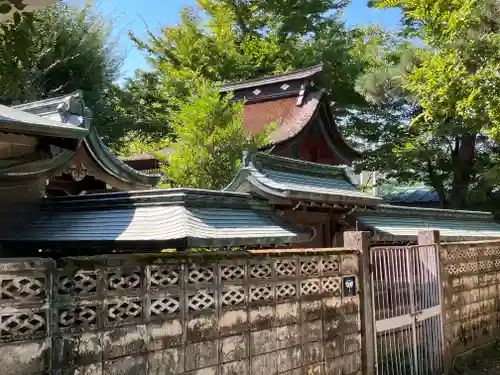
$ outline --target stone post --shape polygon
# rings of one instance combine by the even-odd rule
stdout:
[[[353,231],[344,233],[344,248],[356,250],[360,252],[359,259],[359,280],[361,296],[360,301],[361,330],[362,334],[362,362],[364,375],[374,375],[375,371],[375,352],[374,348],[375,342],[374,316],[372,300],[371,275],[370,274],[370,255],[369,251],[371,242],[371,232]]]
[[[440,242],[440,232],[437,230],[424,230],[418,232],[418,244],[421,245],[430,245],[435,244],[439,246]]]

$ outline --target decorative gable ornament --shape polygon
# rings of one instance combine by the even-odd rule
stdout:
[[[68,171],[71,175],[74,181],[79,182],[83,180],[87,175],[87,167],[82,163],[79,163],[71,165]]]

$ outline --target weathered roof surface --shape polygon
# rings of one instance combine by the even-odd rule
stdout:
[[[307,126],[318,109],[323,95],[319,90],[311,93],[305,97],[301,106],[297,106],[297,97],[290,97],[277,100],[252,103],[245,104],[243,111],[245,131],[250,134],[255,134],[264,131],[269,124],[273,124],[274,128],[270,135],[272,144],[278,144],[296,136]]]
[[[367,206],[377,205],[381,199],[360,191],[350,181],[349,171],[346,167],[330,166],[260,153],[256,153],[245,157],[241,168],[232,182],[225,190],[230,191],[252,192],[272,200],[291,201],[301,200],[314,202],[348,204]]]
[[[360,153],[348,145],[342,137],[336,125],[330,109],[330,103],[326,93],[316,87],[316,82],[324,68],[321,64],[312,67],[267,77],[222,86],[222,92],[231,92],[234,100],[245,100],[245,105],[243,111],[244,119],[243,124],[245,132],[252,134],[264,131],[270,123],[275,126],[270,136],[271,140],[271,146],[281,145],[303,133],[312,126],[317,126],[321,128],[321,134],[327,141],[328,146],[334,154],[347,163],[360,157]]]
[[[222,86],[221,92],[231,92],[234,100],[245,100],[243,125],[246,132],[250,134],[255,134],[264,131],[269,124],[275,125],[270,137],[273,144],[278,144],[296,136],[310,123],[313,117],[317,112],[324,93],[314,89],[314,79],[323,69],[322,64],[310,68],[289,72],[273,76],[269,76]]]
[[[382,198],[387,202],[391,204],[412,204],[435,203],[439,203],[439,197],[435,189],[424,184],[420,183],[411,185],[385,184],[380,185],[378,189]]]
[[[88,128],[88,133],[83,141],[83,150],[86,155],[85,159],[90,160],[99,168],[104,172],[100,175],[109,176],[110,180],[105,182],[112,186],[119,183],[121,189],[146,189],[156,185],[160,179],[160,175],[148,175],[140,172],[129,166],[123,161],[111,153],[98,136],[97,132],[91,121],[92,115],[91,111],[84,105],[82,92],[78,91],[77,92],[64,96],[16,106],[13,108],[26,112],[31,115],[35,115],[48,121],[56,121],[71,125],[64,126],[74,128],[81,126]]]
[[[43,247],[105,247],[117,249],[129,249],[140,244],[145,249],[159,249],[169,247],[181,248],[188,247],[211,247],[267,245],[306,241],[310,239],[311,234],[287,223],[272,211],[267,202],[253,198],[247,194],[188,189],[164,189],[166,190],[140,191],[125,193],[113,193],[46,199],[39,215],[32,223],[17,231],[6,228],[0,232],[0,243],[16,243],[31,244]]]
[[[110,175],[126,185],[126,189],[143,189],[153,187],[159,183],[161,176],[157,174],[155,175],[149,175],[141,172],[131,167],[114,155],[102,142],[94,128],[91,128],[89,133],[84,142],[87,153],[92,156],[96,163],[105,171]]]
[[[15,107],[9,107],[0,105],[0,131],[6,132],[26,134],[38,136],[56,140],[55,144],[71,149],[76,149],[87,133],[87,129],[83,126],[77,126],[64,123],[58,120],[47,118],[28,113]]]
[[[412,207],[406,207],[387,205],[380,205],[372,212],[360,213],[355,218],[361,225],[374,232],[374,239],[378,241],[412,241],[416,239],[419,231],[431,229],[440,231],[441,238],[446,241],[458,241],[480,239],[495,239],[500,238],[500,224],[494,221],[491,213],[474,211],[435,209]]]

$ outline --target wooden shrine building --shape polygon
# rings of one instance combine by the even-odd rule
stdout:
[[[320,164],[261,153],[257,153],[250,155],[245,155],[241,168],[234,179],[225,190],[250,193],[255,196],[267,199],[277,212],[285,218],[296,225],[312,229],[314,233],[312,240],[298,246],[311,247],[328,247],[337,246],[345,227],[349,225],[347,221],[350,214],[354,209],[373,210],[380,203],[381,199],[360,191],[352,182],[349,169],[345,167]]]
[[[263,131],[267,125],[274,124],[275,128],[271,135],[271,144],[267,146],[265,151],[271,154],[324,164],[335,165],[348,165],[361,157],[360,153],[347,144],[340,133],[332,115],[328,95],[316,86],[316,82],[321,78],[322,64],[305,69],[297,70],[292,72],[225,85],[220,88],[223,93],[232,93],[233,100],[240,101],[245,100],[243,125],[246,132],[251,134]],[[162,163],[154,156],[156,152],[132,155],[123,159],[127,164],[147,173],[157,172]],[[168,156],[170,150],[166,148],[157,152]]]
[[[156,177],[146,176],[132,169],[116,158],[103,146],[89,122],[91,116],[83,104],[80,93],[65,98],[55,99],[12,108],[0,105],[0,256],[21,256],[37,255],[54,256],[67,255],[66,250],[76,253],[158,251],[165,248],[182,249],[193,247],[219,248],[236,247],[272,247],[310,240],[311,232],[288,223],[274,212],[267,201],[249,194],[188,189],[146,190],[131,192],[117,192],[64,196],[52,196],[47,193],[59,186],[64,186],[61,181],[85,183],[86,178],[96,175],[102,180],[121,188],[144,186],[149,187]],[[77,174],[70,169],[77,163],[85,166],[85,173]],[[88,181],[86,186],[97,186]]]
[[[68,197],[45,198],[38,210],[32,213],[29,220],[11,225],[5,224],[0,228],[0,243],[6,253],[21,248],[34,254],[40,249],[46,249],[45,254],[53,256],[64,255],[66,250],[83,254],[119,252],[140,252],[157,251],[168,248],[180,250],[191,248],[254,248],[279,246],[311,240],[311,231],[294,226],[274,212],[267,201],[253,197],[249,194],[191,189],[160,189],[152,191],[105,193]]]
[[[267,199],[273,206],[276,212],[295,225],[311,229],[314,235],[311,241],[294,245],[298,247],[329,247],[342,245],[342,235],[344,231],[361,230],[371,231],[375,244],[415,244],[419,230],[438,229],[444,241],[456,241],[500,238],[500,224],[495,221],[490,213],[471,211],[463,211],[396,206],[385,204],[382,199],[360,191],[353,183],[355,178],[347,167],[325,165],[260,153],[244,156],[241,169],[226,190],[251,193],[252,195]]]
[[[340,246],[343,232],[347,230],[371,230],[376,243],[414,244],[419,229],[439,229],[444,241],[500,238],[500,225],[487,213],[388,206],[381,199],[359,190],[348,167],[295,159],[263,152],[245,155],[240,170],[224,192],[186,189],[149,190],[158,178],[135,171],[110,153],[100,141],[91,123],[91,112],[85,107],[80,92],[69,96],[15,107],[0,107],[0,243],[2,254],[16,256],[19,249],[53,255],[70,249],[74,252],[156,251],[166,248],[182,249],[194,247],[227,248],[284,246],[305,247],[325,247]],[[130,192],[88,193],[110,190],[137,190]]]

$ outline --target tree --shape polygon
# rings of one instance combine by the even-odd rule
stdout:
[[[53,6],[31,13],[1,24],[0,33],[0,85],[3,89],[0,93],[0,102],[8,105],[43,99],[70,93],[78,89],[83,89],[86,103],[94,112],[94,123],[109,142],[122,136],[127,128],[132,126],[131,121],[114,109],[121,103],[122,91],[112,83],[119,74],[121,59],[116,52],[110,38],[109,29],[106,21],[88,9],[81,9],[59,2]]]
[[[437,191],[443,204],[455,208],[463,207],[470,198],[471,191],[486,197],[498,185],[499,179],[492,171],[498,158],[498,147],[487,134],[495,136],[498,128],[496,114],[498,110],[498,84],[497,69],[500,63],[497,12],[496,7],[487,1],[418,0],[384,1],[376,3],[379,7],[398,6],[403,10],[403,21],[409,27],[404,30],[404,37],[418,37],[423,46],[419,48],[413,47],[412,57],[406,66],[401,65],[403,54],[395,50],[379,49],[382,53],[373,71],[368,71],[358,82],[359,90],[381,102],[388,97],[379,94],[389,91],[398,93],[388,101],[393,104],[401,103],[409,115],[401,121],[381,126],[375,131],[385,135],[385,141],[367,158],[366,163],[373,168],[379,168],[401,181],[429,183]]]
[[[211,82],[204,80],[197,80],[193,87],[194,93],[185,100],[178,101],[179,111],[173,115],[171,124],[177,139],[171,146],[173,153],[168,159],[168,166],[164,167],[169,180],[177,187],[190,187],[212,189],[220,189],[227,185],[233,178],[244,150],[256,150],[268,143],[268,132],[254,135],[246,135],[243,130],[243,103],[231,102],[229,95],[222,98],[220,92],[212,86]]]

